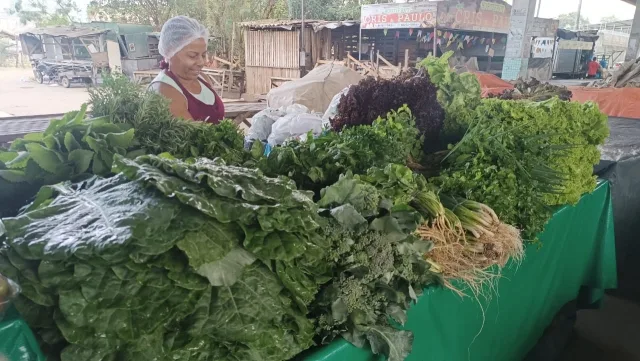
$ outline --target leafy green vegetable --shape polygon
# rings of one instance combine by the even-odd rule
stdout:
[[[439,57],[429,56],[418,64],[418,69],[425,69],[428,73],[432,82],[438,87],[438,101],[445,111],[443,135],[443,142],[457,142],[462,136],[473,118],[475,109],[480,105],[481,97],[481,90],[480,85],[475,75],[471,73],[467,73],[457,74],[449,65],[449,60],[454,53],[452,50]]]
[[[603,143],[608,134],[606,118],[592,103],[583,104],[563,101],[556,98],[540,103],[521,101],[483,100],[469,129],[463,140],[454,147],[446,160],[446,168],[437,182],[443,191],[486,204],[496,212],[501,220],[524,230],[523,236],[531,240],[535,239],[553,213],[553,206],[565,204],[575,204],[582,194],[592,191],[596,185],[592,166],[599,161],[598,145]]]
[[[308,304],[326,278],[312,276],[327,272],[321,245],[307,244],[308,253],[297,253],[278,262],[278,271],[272,270],[266,265],[286,254],[277,249],[261,254],[266,257],[264,263],[242,245],[248,235],[265,240],[265,244],[273,245],[273,236],[282,238],[289,234],[282,229],[297,229],[302,224],[287,224],[284,219],[268,222],[263,229],[251,208],[265,206],[265,217],[279,203],[311,222],[317,217],[315,205],[304,194],[295,190],[290,181],[264,178],[257,172],[201,162],[189,164],[158,157],[141,157],[137,174],[143,181],[130,181],[122,174],[107,179],[93,178],[74,185],[62,184],[42,189],[33,206],[17,217],[3,219],[7,246],[0,248],[1,271],[16,277],[22,286],[24,298],[17,300],[32,327],[49,349],[59,350],[62,361],[117,359],[127,359],[133,355],[161,360],[194,359],[275,361],[289,359],[312,345],[314,326],[296,300],[304,298]],[[219,199],[230,205],[240,204],[246,215],[221,221],[169,197],[150,186],[152,180],[169,186],[172,177],[209,202]],[[145,162],[157,162],[176,174],[167,175]],[[118,164],[127,164],[131,173],[135,163],[117,155]],[[200,167],[199,173],[191,172],[191,167]]]
[[[299,188],[316,192],[338,181],[340,175],[350,171],[356,174],[364,173],[371,167],[383,167],[389,163],[406,164],[410,159],[419,160],[422,141],[415,126],[415,118],[406,106],[388,114],[386,118],[379,118],[371,126],[365,125],[347,128],[340,133],[328,132],[316,138],[309,136],[305,142],[293,142],[284,146],[274,148],[268,158],[258,163],[259,168],[263,170],[267,175],[274,176],[284,175],[294,180]]]
[[[37,191],[40,186],[54,184],[61,181],[86,178],[91,174],[107,175],[111,173],[112,154],[139,150],[133,139],[135,131],[125,124],[111,124],[104,118],[85,119],[86,105],[80,111],[67,113],[63,118],[52,121],[45,132],[37,134],[30,134],[13,142],[9,151],[5,152],[0,151],[0,212],[0,216],[15,215],[19,207],[23,206]]]
[[[145,91],[125,77],[120,76],[106,77],[104,84],[100,87],[90,89],[90,104],[95,117],[108,117],[110,124],[127,124],[134,128],[136,141],[150,154],[171,153],[175,158],[204,157],[212,159],[220,157],[231,164],[242,164],[250,159],[250,154],[244,151],[244,135],[232,121],[224,121],[217,125],[174,118],[169,108],[167,99],[155,92]]]

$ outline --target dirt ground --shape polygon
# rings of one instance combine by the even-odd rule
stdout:
[[[62,113],[79,109],[82,104],[88,101],[88,94],[83,85],[73,85],[68,89],[57,85],[39,84],[33,79],[32,69],[0,68],[0,117],[21,116]]]

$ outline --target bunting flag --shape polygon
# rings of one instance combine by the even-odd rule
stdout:
[[[385,29],[383,30],[384,36],[387,36],[388,30],[389,29]]]
[[[480,44],[484,44],[485,40],[485,38],[482,38],[480,42]]]
[[[463,50],[463,41],[459,41],[458,44],[457,49],[461,50],[462,48]]]
[[[400,36],[400,31],[396,31],[395,36],[395,37],[397,40]]]
[[[412,35],[414,31],[411,27],[409,30],[409,36],[413,36]]]
[[[488,45],[486,45],[485,50],[486,53],[488,53],[490,46]]]
[[[436,33],[429,33],[429,41],[430,41],[434,38],[435,34]]]
[[[496,43],[496,39],[494,39],[496,38],[492,39],[492,44],[495,44]]]
[[[422,37],[422,30],[418,30],[417,37]]]

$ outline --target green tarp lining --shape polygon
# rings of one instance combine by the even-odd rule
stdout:
[[[576,207],[565,207],[558,211],[541,236],[542,246],[531,245],[527,248],[525,260],[519,265],[511,264],[505,269],[494,290],[487,289],[487,294],[492,296],[491,300],[468,298],[462,299],[450,290],[431,287],[410,310],[406,327],[414,332],[413,352],[407,361],[520,361],[535,343],[560,307],[577,296],[581,286],[589,286],[591,299],[596,301],[606,288],[616,288],[616,267],[611,198],[609,191],[609,183],[600,183],[593,194],[584,196]],[[12,361],[43,361],[30,332],[22,320],[15,316],[9,315],[0,325],[0,355],[4,353]],[[369,351],[358,349],[341,340],[319,350],[304,358],[305,361],[369,361],[381,359],[373,357]]]
[[[0,323],[0,360],[4,361],[3,356],[10,361],[45,361],[44,357],[41,353],[38,345],[31,331],[26,323],[17,313],[14,308],[10,308]]]
[[[577,298],[582,286],[588,286],[587,303],[595,301],[603,294],[604,289],[616,288],[616,266],[612,206],[608,182],[602,182],[593,194],[584,196],[577,206],[561,208],[549,223],[541,236],[542,246],[530,245],[526,251],[526,257],[520,265],[512,264],[506,267],[494,290],[486,289],[486,293],[492,296],[491,300],[468,298],[462,299],[452,291],[440,288],[430,288],[409,311],[406,328],[414,332],[413,351],[407,361],[520,361],[535,344],[558,310],[566,303]],[[379,360],[365,350],[358,349],[341,340],[306,357],[304,361],[366,361]]]

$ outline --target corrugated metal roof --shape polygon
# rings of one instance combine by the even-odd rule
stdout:
[[[258,29],[280,29],[291,30],[301,26],[302,22],[301,20],[286,20],[265,19],[259,20],[239,23],[241,27],[244,27]],[[348,20],[344,21],[335,21],[315,20],[311,19],[309,20],[305,20],[305,26],[312,27],[316,31],[326,28],[333,29],[345,26],[351,26],[359,24],[361,22]]]
[[[97,35],[108,32],[110,30],[102,29],[98,29],[89,27],[67,26],[57,26],[53,27],[48,27],[42,28],[30,29],[23,31],[23,34],[43,35],[47,35],[55,37],[72,37],[70,38],[85,37],[95,35]]]

